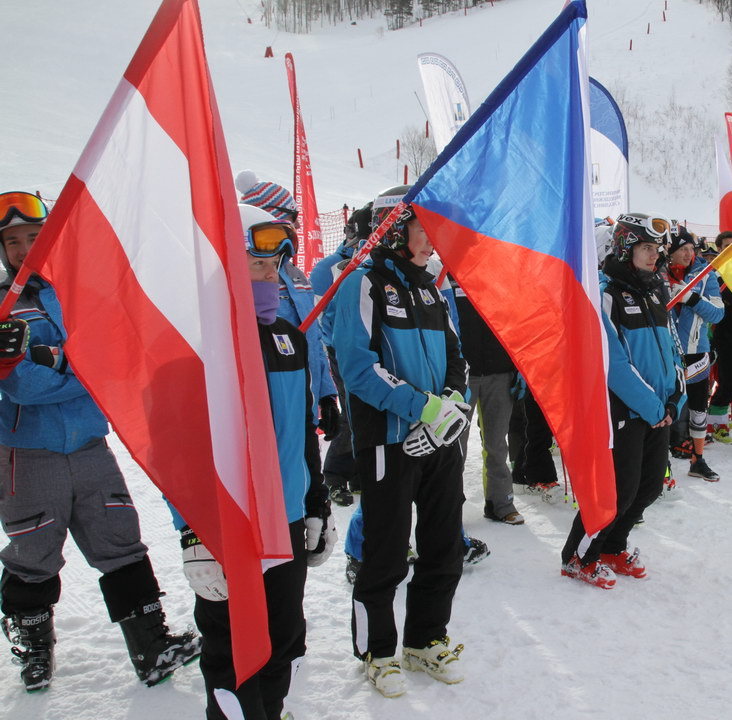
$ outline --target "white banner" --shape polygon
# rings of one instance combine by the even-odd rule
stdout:
[[[628,145],[627,134],[621,111],[608,91],[594,78],[590,78],[591,151],[592,165],[592,191],[595,216],[601,218],[610,217],[614,219],[621,213],[629,212],[628,161]]]
[[[470,116],[470,107],[466,89],[460,74],[452,63],[444,56],[434,53],[422,53],[417,56],[419,68],[424,88],[433,136],[439,154]]]

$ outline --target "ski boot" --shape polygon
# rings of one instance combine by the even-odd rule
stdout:
[[[14,656],[13,662],[21,667],[21,678],[28,693],[45,689],[50,685],[55,665],[54,660],[54,647],[56,640],[53,622],[53,611],[51,607],[47,607],[15,614],[3,618],[2,623],[3,632],[13,646],[10,650]]]
[[[139,679],[151,687],[166,679],[177,669],[199,657],[201,650],[201,638],[190,631],[175,635],[170,634],[161,605],[160,600],[155,600],[138,610],[131,616],[119,622],[134,668]]]

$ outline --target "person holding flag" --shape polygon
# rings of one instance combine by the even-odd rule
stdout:
[[[174,510],[174,523],[181,532],[184,571],[195,594],[195,619],[204,639],[201,666],[207,693],[206,720],[227,720],[231,707],[240,708],[247,720],[279,720],[294,670],[305,652],[305,623],[303,601],[307,567],[320,565],[330,556],[337,536],[320,468],[319,446],[312,418],[312,397],[309,383],[307,342],[304,335],[290,323],[277,315],[280,300],[278,276],[283,259],[294,254],[296,235],[292,224],[251,205],[239,205],[244,232],[261,348],[265,363],[293,556],[289,561],[264,561],[264,580],[272,654],[265,666],[237,687],[233,665],[227,582],[223,569],[181,516]]]
[[[316,402],[313,407],[314,422],[323,432],[327,441],[333,441],[339,433],[340,417],[337,401],[337,390],[331,375],[330,367],[323,343],[323,337],[318,323],[314,323],[306,330],[312,393]],[[244,170],[236,176],[236,186],[241,194],[239,202],[261,208],[270,214],[277,220],[286,221],[298,228],[299,209],[291,193],[280,185],[267,181],[260,182],[251,170]],[[284,257],[279,270],[280,303],[277,314],[297,327],[312,310],[314,305],[313,287],[305,274],[294,265],[291,258]],[[353,498],[345,483],[329,475],[326,470],[325,481],[329,488],[331,500],[339,505],[348,506],[353,503]],[[297,253],[297,241],[294,246]]]
[[[669,239],[670,226],[667,220],[640,213],[619,215],[613,231],[613,252],[604,262],[603,321],[608,336],[610,409],[614,432],[613,458],[617,496],[617,515],[613,522],[590,537],[578,512],[562,552],[562,574],[604,589],[615,587],[617,575],[645,578],[647,572],[637,550],[627,552],[628,534],[644,512],[661,494],[668,458],[669,427],[685,403],[683,374],[670,325],[671,320],[665,308],[664,282],[657,270],[660,250]]]
[[[724,316],[724,307],[717,282],[710,272],[689,291],[684,294],[671,312],[676,323],[684,357],[689,413],[689,432],[693,448],[688,474],[712,482],[719,481],[719,475],[710,468],[703,456],[707,427],[707,414],[709,395],[710,357],[709,324],[718,323]],[[672,229],[669,251],[668,277],[672,295],[676,295],[691,279],[707,266],[706,260],[697,255],[694,236],[681,224],[676,224]]]
[[[54,670],[54,606],[60,598],[64,543],[69,530],[88,563],[101,572],[100,588],[112,622],[120,624],[137,677],[151,687],[200,654],[200,639],[189,631],[175,636],[168,631],[160,600],[162,595],[141,537],[137,513],[121,472],[105,438],[109,431],[107,421],[68,363],[64,353],[65,332],[60,307],[54,288],[34,274],[21,294],[11,319],[1,324],[0,349],[6,359],[9,345],[16,364],[0,382],[0,520],[10,542],[0,553],[4,569],[0,583],[4,631],[21,666],[21,678],[28,692],[49,687]],[[6,295],[49,214],[43,201],[26,191],[0,194],[0,260],[8,275],[0,285],[0,299]],[[28,352],[12,338],[26,327]]]
[[[371,259],[344,280],[337,294],[333,338],[338,363],[345,385],[356,463],[361,485],[363,517],[363,561],[355,580],[352,604],[352,628],[354,655],[363,661],[368,681],[387,698],[405,693],[402,665],[396,656],[397,636],[393,605],[396,588],[408,573],[407,553],[411,529],[412,503],[416,503],[416,558],[413,577],[408,585],[402,661],[407,669],[418,670],[449,684],[463,681],[457,658],[463,646],[450,649],[447,631],[453,597],[462,573],[462,457],[457,439],[467,426],[467,369],[445,300],[425,267],[434,249],[411,207],[407,207],[385,232],[383,245],[372,250]],[[404,189],[398,186],[379,194],[373,205],[373,226],[379,226],[401,200]]]

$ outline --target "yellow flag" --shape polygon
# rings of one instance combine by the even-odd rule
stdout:
[[[727,286],[732,289],[732,245],[730,245],[712,260],[710,264],[714,267],[721,276]]]

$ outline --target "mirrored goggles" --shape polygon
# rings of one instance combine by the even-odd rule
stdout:
[[[48,210],[42,200],[32,193],[22,192],[7,192],[0,194],[0,228],[4,227],[16,216],[29,223],[44,222],[48,215]]]
[[[289,221],[273,221],[251,225],[247,232],[247,250],[251,255],[259,257],[271,257],[281,253],[293,258],[297,251],[297,233]]]

